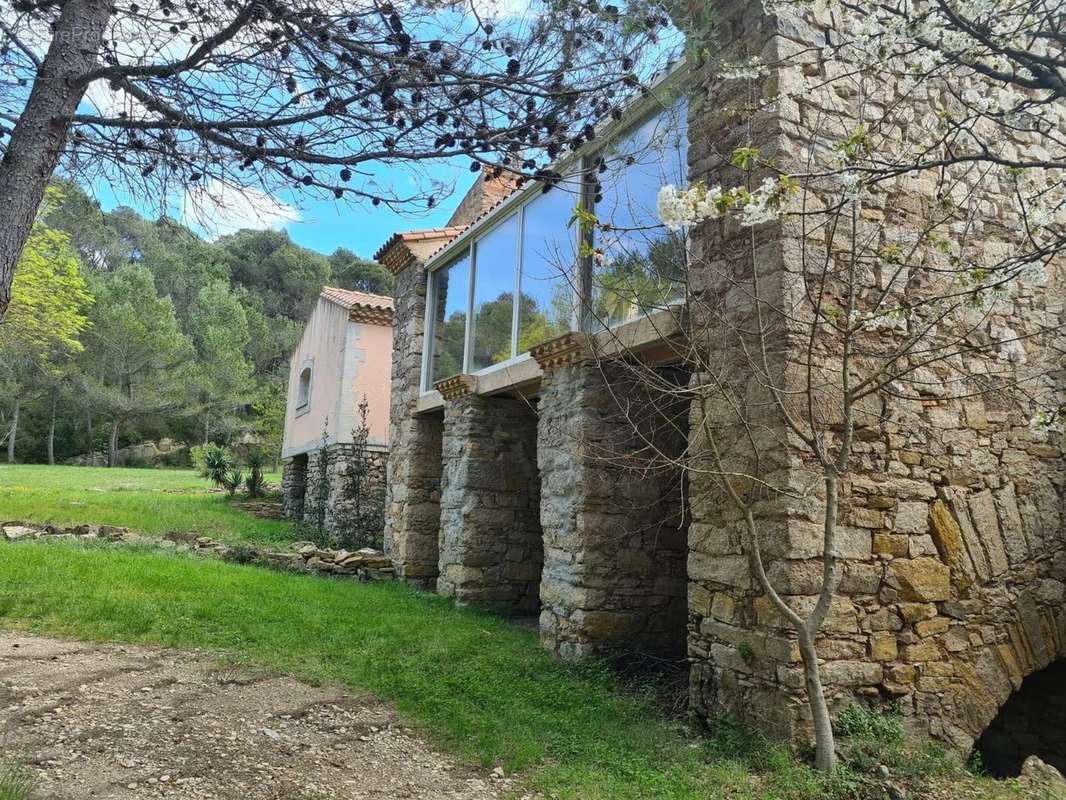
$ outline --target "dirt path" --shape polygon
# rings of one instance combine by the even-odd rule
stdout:
[[[490,800],[505,790],[509,781],[454,764],[399,725],[390,706],[370,696],[355,697],[335,689],[312,688],[287,677],[223,669],[204,657],[150,648],[88,644],[0,632],[0,752],[18,755],[33,769],[41,798],[93,799],[173,798],[235,800],[307,800],[383,798]]]

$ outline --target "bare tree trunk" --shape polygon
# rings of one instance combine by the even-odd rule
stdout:
[[[116,466],[117,458],[117,447],[120,424],[119,420],[116,419],[112,421],[108,453],[108,467],[112,468]]]
[[[51,393],[51,404],[49,429],[47,439],[47,457],[49,465],[55,465],[54,448],[56,417],[57,393],[57,387],[53,386]]]
[[[87,88],[82,79],[95,65],[109,15],[109,3],[105,0],[67,0],[54,30],[49,48],[39,69],[27,103],[12,131],[0,167],[0,208],[4,208],[4,224],[0,226],[0,319],[4,317],[11,298],[11,287],[17,262],[27,239],[46,188],[56,167],[75,111]]]
[[[15,455],[16,443],[19,421],[21,400],[19,396],[16,396],[11,426],[8,439],[7,460],[9,464],[15,464]]]
[[[834,768],[836,760],[834,735],[831,720],[820,677],[820,670],[815,645],[815,636],[807,630],[799,630],[798,638],[803,665],[808,705],[812,713],[816,749],[815,756],[815,767],[822,772],[831,772]]]

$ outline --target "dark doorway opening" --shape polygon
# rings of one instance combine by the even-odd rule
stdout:
[[[973,747],[987,772],[996,777],[1014,777],[1018,775],[1026,758],[1033,754],[1066,774],[1066,660],[1060,660],[1026,678],[1019,689],[1011,695],[992,722]]]

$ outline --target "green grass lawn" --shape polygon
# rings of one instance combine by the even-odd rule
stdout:
[[[540,648],[535,633],[398,583],[361,584],[224,563],[150,547],[42,540],[0,544],[0,626],[74,638],[206,649],[225,658],[282,671],[312,682],[337,682],[393,701],[405,722],[418,725],[430,740],[468,760],[520,772],[523,788],[541,789],[547,797],[623,800],[630,798],[689,798],[743,800],[852,800],[871,796],[853,771],[823,779],[780,747],[767,744],[723,722],[706,737],[696,737],[679,722],[663,718],[651,698],[621,685],[601,664],[562,664]],[[222,495],[198,492],[205,484],[191,472],[19,466],[0,468],[0,519],[123,525],[149,533],[191,529],[229,541],[275,540],[292,536],[288,525],[255,519],[232,507]],[[977,800],[1024,797],[1016,784],[974,779],[961,771],[956,761],[894,745],[876,756],[900,775],[938,775],[931,789],[912,796],[942,800],[964,796]]]
[[[812,798],[824,796],[819,778],[778,749],[758,746],[729,726],[717,738],[691,739],[678,724],[658,719],[649,701],[618,690],[609,674],[597,665],[562,665],[539,647],[535,634],[483,613],[453,608],[447,601],[397,583],[363,584],[280,573],[165,552],[59,542],[0,545],[0,625],[80,639],[146,643],[219,651],[313,681],[334,681],[393,700],[405,720],[420,726],[432,741],[471,760],[526,772],[537,786],[557,796],[580,798]]]
[[[298,538],[293,526],[287,522],[258,519],[234,506],[224,494],[208,492],[209,484],[192,470],[162,469],[138,469],[32,465],[2,465],[0,469],[0,521],[12,520],[63,525],[86,524],[106,524],[127,527],[137,532],[160,535],[170,530],[191,531],[229,542],[285,542]],[[276,474],[268,480],[279,480]]]

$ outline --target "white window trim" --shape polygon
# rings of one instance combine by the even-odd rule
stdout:
[[[300,417],[310,412],[314,375],[314,358],[305,359],[298,374],[296,393],[297,393],[294,417]],[[300,394],[302,386],[302,378],[305,371],[308,372],[307,393],[303,403],[300,403]]]

